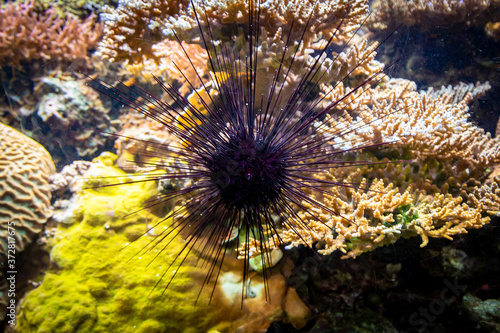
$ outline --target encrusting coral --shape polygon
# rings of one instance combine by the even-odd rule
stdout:
[[[35,60],[51,60],[70,61],[78,59],[88,60],[87,51],[96,46],[101,34],[102,26],[95,21],[95,16],[91,15],[83,21],[74,16],[69,14],[63,19],[57,15],[55,9],[50,8],[42,13],[37,12],[35,1],[26,2],[9,2],[0,8],[0,59],[3,64],[14,66],[24,62],[29,62]]]
[[[39,144],[25,135],[6,125],[0,123],[0,264],[6,271],[7,253],[15,258],[19,252],[23,251],[34,239],[52,213],[50,206],[51,195],[48,178],[55,170],[50,154]],[[0,291],[0,303],[1,307],[0,318],[3,319],[5,314],[7,294],[3,288]],[[0,272],[0,284],[4,287],[4,277]]]
[[[157,227],[151,230],[144,236],[139,238],[149,228],[165,218],[145,209],[132,214],[142,203],[155,197],[157,193],[156,184],[148,182],[131,182],[126,185],[105,187],[94,189],[88,187],[113,183],[118,179],[125,182],[135,178],[116,167],[116,155],[104,154],[95,159],[82,180],[84,189],[76,190],[76,198],[65,222],[73,224],[60,225],[54,238],[50,240],[51,254],[54,269],[46,273],[40,286],[28,294],[23,301],[16,331],[61,332],[71,331],[76,327],[86,332],[161,332],[198,331],[234,331],[257,332],[268,327],[272,321],[286,318],[296,324],[304,323],[309,314],[307,309],[285,282],[281,274],[273,274],[273,303],[262,306],[264,294],[262,278],[252,279],[251,284],[256,297],[245,300],[241,309],[239,265],[235,268],[228,265],[224,267],[210,307],[207,303],[212,289],[204,290],[197,304],[193,303],[203,283],[203,269],[198,257],[192,256],[184,262],[181,268],[168,274],[175,274],[167,293],[161,294],[170,275],[165,277],[165,284],[155,285],[184,243],[181,239],[175,240],[158,256],[160,248],[148,251],[131,262],[127,261],[139,249],[150,244],[151,236],[160,232]],[[149,177],[146,172],[142,177]]]

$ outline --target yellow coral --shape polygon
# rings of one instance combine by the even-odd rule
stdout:
[[[428,237],[446,238],[451,240],[453,235],[467,233],[467,229],[475,229],[480,228],[489,221],[489,217],[482,217],[480,209],[470,207],[462,202],[462,197],[453,197],[449,194],[438,194],[434,196],[427,196],[420,194],[415,205],[420,217],[408,227],[414,229],[422,238],[422,247],[428,244]]]

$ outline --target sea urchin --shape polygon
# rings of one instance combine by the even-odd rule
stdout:
[[[333,34],[316,53],[303,60],[300,56],[303,49],[300,42],[307,33],[309,21],[289,27],[273,73],[264,77],[259,70],[261,63],[259,56],[262,45],[261,4],[249,0],[248,26],[234,25],[246,42],[238,49],[233,41],[218,42],[214,36],[214,28],[209,22],[203,4],[198,7],[192,2],[203,45],[208,54],[208,65],[212,74],[209,80],[198,75],[199,85],[208,94],[196,93],[201,104],[195,105],[172,86],[155,79],[172,101],[167,102],[135,86],[130,88],[123,85],[112,87],[96,80],[91,85],[164,125],[182,143],[176,148],[153,144],[155,148],[153,155],[166,162],[156,163],[155,168],[173,170],[159,177],[151,177],[147,181],[192,179],[192,184],[186,187],[167,191],[144,205],[149,208],[172,201],[183,202],[169,214],[173,217],[172,225],[157,236],[146,250],[156,247],[165,248],[173,237],[185,237],[185,245],[172,264],[179,268],[190,252],[197,252],[210,263],[205,282],[217,281],[222,263],[231,250],[238,247],[245,260],[243,275],[245,281],[249,271],[248,260],[252,255],[249,250],[250,237],[257,241],[261,253],[264,278],[268,276],[269,253],[265,241],[274,235],[280,242],[276,247],[285,247],[278,234],[279,225],[286,225],[292,231],[297,224],[308,225],[299,217],[298,210],[308,210],[307,206],[319,207],[331,214],[339,214],[317,200],[333,186],[356,186],[356,184],[320,180],[314,176],[331,168],[371,163],[367,161],[349,161],[341,157],[349,151],[374,146],[381,143],[364,142],[349,150],[333,148],[329,142],[340,139],[354,129],[347,128],[333,136],[326,136],[321,133],[322,120],[327,114],[334,115],[345,111],[340,105],[371,81],[376,81],[378,73],[364,80],[336,102],[326,103],[318,93],[320,82],[327,81],[332,68],[325,69],[328,50],[332,48]],[[291,73],[294,66],[303,70],[302,77],[298,78]],[[194,86],[178,69],[195,92]],[[185,52],[187,59],[191,61],[189,53]],[[300,40],[291,40],[298,35]],[[342,19],[336,30],[342,26]],[[344,78],[348,78],[352,70]]]

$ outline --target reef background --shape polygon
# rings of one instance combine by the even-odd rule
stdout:
[[[221,283],[214,307],[193,307],[191,303],[172,309],[163,309],[164,298],[154,298],[154,307],[137,310],[135,294],[146,294],[154,284],[156,271],[133,275],[127,285],[113,275],[116,266],[119,274],[130,274],[117,261],[106,263],[97,270],[91,256],[81,261],[81,252],[70,252],[73,246],[88,250],[109,245],[109,256],[127,241],[144,231],[144,227],[165,212],[155,212],[125,220],[121,217],[132,205],[153,196],[156,188],[129,188],[130,205],[117,212],[117,207],[124,201],[119,192],[83,193],[80,177],[93,177],[90,182],[99,182],[99,177],[123,175],[127,172],[143,172],[126,163],[141,149],[132,142],[101,135],[93,130],[120,133],[167,144],[175,144],[175,140],[158,125],[145,123],[142,117],[121,108],[118,104],[87,86],[78,69],[107,81],[135,82],[155,92],[160,89],[151,82],[151,72],[171,81],[175,73],[162,58],[169,49],[168,58],[183,55],[170,41],[157,44],[148,59],[131,52],[116,55],[114,62],[102,61],[103,17],[118,6],[115,1],[77,2],[58,1],[50,6],[41,2],[2,2],[1,35],[9,36],[8,26],[19,25],[32,29],[45,21],[46,45],[58,45],[50,50],[33,42],[40,36],[18,36],[14,44],[0,45],[1,70],[0,121],[31,137],[51,153],[57,172],[43,172],[33,181],[53,196],[41,209],[44,214],[26,228],[26,234],[19,248],[17,291],[18,303],[29,290],[19,314],[16,332],[81,332],[107,330],[121,322],[120,330],[152,332],[183,331],[178,325],[179,318],[192,325],[192,333],[211,327],[214,331],[229,332],[240,326],[246,331],[290,332],[500,332],[500,233],[498,213],[489,215],[492,221],[480,229],[453,236],[453,240],[432,237],[423,249],[420,239],[414,237],[356,253],[356,258],[341,259],[346,254],[336,250],[320,259],[304,246],[293,247],[274,269],[277,277],[273,283],[279,301],[259,312],[259,298],[246,305],[251,316],[233,311],[240,303],[227,300]],[[403,78],[416,83],[418,91],[450,84],[489,82],[492,88],[469,104],[472,122],[495,136],[499,135],[500,45],[500,9],[498,1],[464,1],[469,16],[458,15],[462,9],[456,7],[450,16],[440,10],[446,1],[425,1],[420,9],[406,7],[406,1],[375,1],[370,5],[376,10],[362,28],[362,34],[372,41],[383,41],[388,32],[398,27],[396,32],[379,47],[375,60],[386,64],[399,60],[389,73],[391,78]],[[188,264],[168,303],[180,302],[190,293],[181,286],[199,284],[199,273]],[[199,54],[194,64],[202,70],[207,61],[196,44],[190,44],[190,53]],[[55,303],[63,303],[68,299],[78,299],[82,307],[59,308]],[[94,277],[87,285],[69,284],[80,276]],[[500,171],[496,162],[487,168],[491,179]],[[227,268],[228,276],[239,269],[235,259]],[[45,311],[39,316],[34,315],[39,304],[45,304]],[[175,81],[179,91],[188,93],[190,88]],[[152,29],[145,34],[153,40],[158,37]],[[412,19],[396,14],[405,9]],[[4,319],[3,327],[8,332],[13,330]],[[45,161],[42,147],[36,158]],[[19,56],[11,50],[29,50]],[[110,205],[99,205],[99,201],[110,201]],[[97,317],[106,319],[97,326]],[[142,1],[158,5],[162,1]],[[180,9],[186,3],[174,2]],[[175,11],[173,5],[162,11]],[[174,183],[165,186],[186,186]],[[96,313],[87,309],[100,308]],[[105,152],[116,152],[118,157]],[[30,141],[24,145],[34,147]]]

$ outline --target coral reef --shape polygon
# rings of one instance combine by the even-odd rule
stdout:
[[[140,172],[140,169],[147,170],[156,167],[149,163],[153,159],[157,157],[151,152],[161,150],[168,151],[169,147],[179,147],[180,145],[177,138],[170,133],[165,126],[141,114],[135,113],[129,113],[120,118],[122,125],[121,131],[118,134],[119,136],[115,142],[118,158],[117,164],[123,169],[129,171]]]
[[[99,13],[104,5],[112,4],[118,2],[114,0],[54,0],[37,0],[36,5],[45,10],[52,8],[56,9],[56,13],[62,17],[64,17],[69,14],[71,14],[81,18],[89,16],[92,13]]]
[[[378,45],[356,35],[350,46],[318,56],[313,54],[332,34],[341,18],[345,20],[343,27],[335,36],[335,42],[341,44],[349,39],[367,16],[366,2],[349,3],[340,1],[318,5],[301,41],[300,50],[292,59],[293,52],[285,53],[280,61],[284,72],[291,70],[290,80],[298,79],[314,61],[320,61],[323,75],[319,80],[323,107],[335,102],[335,117],[327,115],[322,131],[326,137],[331,137],[331,150],[333,154],[369,143],[386,142],[383,149],[367,149],[362,153],[341,154],[340,159],[367,160],[380,159],[381,164],[370,167],[334,168],[320,179],[354,186],[333,188],[320,198],[326,206],[335,210],[337,214],[315,209],[304,202],[299,204],[308,209],[299,215],[306,223],[292,220],[281,223],[279,236],[267,240],[271,249],[279,237],[291,246],[302,244],[315,245],[320,253],[327,254],[339,249],[349,257],[395,242],[398,238],[420,235],[424,247],[429,241],[429,237],[449,239],[470,229],[479,228],[490,221],[486,213],[495,213],[498,205],[495,189],[485,184],[488,173],[500,160],[500,142],[469,121],[469,105],[484,95],[490,87],[489,83],[467,84],[417,91],[415,82],[379,75],[384,66],[373,58]],[[187,37],[194,25],[192,5],[183,2],[169,3],[167,10],[160,12],[153,9],[168,6],[161,2],[140,6],[138,1],[123,1],[116,9],[106,8],[105,38],[99,47],[100,54],[113,60],[127,59],[132,62],[139,59],[144,66],[146,59],[159,60],[152,49],[171,35],[171,28],[176,29],[181,40]],[[288,36],[287,26],[292,20],[303,26],[308,17],[310,4],[292,2],[280,7],[271,2],[262,7],[262,20],[275,23],[266,25],[258,52],[260,78],[273,80],[273,64],[284,47],[283,36]],[[244,3],[236,1],[227,3],[211,2],[203,5],[204,14],[199,18],[217,28],[247,22],[247,9]],[[466,1],[459,4],[435,3],[407,4],[418,9],[420,5],[443,15],[463,15],[466,11],[478,13],[478,19],[493,3]],[[218,29],[213,37],[238,50],[237,31]],[[353,90],[357,85],[373,75],[376,79],[365,89]],[[201,75],[206,75],[208,70],[201,60],[196,67]],[[259,241],[251,240],[253,245],[252,256],[259,255]],[[122,19],[125,17],[147,17],[147,22]],[[213,94],[208,83],[198,94]],[[284,102],[290,94],[285,83],[282,93]],[[136,160],[143,148],[130,150]],[[152,41],[146,48],[142,39],[146,34]],[[291,45],[301,38],[291,33]],[[448,6],[458,6],[456,13],[450,12]],[[257,90],[256,95],[267,96],[267,92]],[[270,86],[263,81],[260,87]],[[213,78],[222,73],[212,73]],[[406,160],[398,165],[396,160]]]
[[[70,61],[78,59],[88,60],[87,52],[96,45],[101,35],[101,25],[95,23],[95,17],[91,16],[83,22],[70,14],[64,20],[57,15],[53,9],[49,9],[41,14],[37,13],[34,1],[24,3],[20,2],[9,2],[0,11],[0,59],[5,64],[14,65],[35,60],[51,60]]]
[[[87,332],[119,331],[124,332],[138,332],[219,331],[236,331],[257,332],[269,326],[270,322],[277,319],[287,320],[302,326],[310,313],[291,288],[287,286],[283,276],[278,272],[271,278],[273,303],[264,305],[263,277],[256,276],[250,282],[255,297],[244,300],[242,306],[239,291],[241,287],[240,265],[236,262],[223,268],[213,297],[211,288],[205,288],[196,305],[194,302],[204,281],[203,264],[198,257],[192,256],[184,262],[181,268],[168,274],[176,274],[168,288],[168,292],[163,294],[164,288],[170,276],[156,285],[175,255],[183,246],[183,240],[175,240],[165,248],[154,248],[138,257],[133,256],[137,249],[150,245],[151,237],[161,231],[152,229],[143,237],[139,237],[164,218],[147,210],[135,211],[142,203],[155,198],[157,194],[157,184],[149,182],[130,182],[126,185],[95,188],[95,186],[116,183],[117,179],[124,183],[136,178],[118,169],[115,164],[116,156],[105,153],[95,160],[84,175],[86,189],[77,190],[74,201],[64,225],[59,225],[54,238],[50,240],[52,267],[44,276],[40,286],[28,294],[23,300],[16,330],[20,332],[71,332],[75,326]],[[212,296],[212,305],[206,305]]]
[[[346,186],[331,187],[316,198],[331,210],[326,211],[299,201],[292,203],[301,207],[300,217],[277,221],[278,236],[268,239],[267,249],[275,249],[279,239],[287,244],[286,253],[307,245],[330,260],[313,269],[301,262],[289,281],[312,310],[324,311],[317,327],[327,327],[331,320],[351,327],[360,322],[358,313],[335,319],[333,310],[315,309],[314,295],[331,308],[368,302],[365,292],[386,291],[397,286],[401,265],[386,262],[382,265],[356,262],[406,243],[414,250],[440,258],[440,275],[467,279],[481,268],[462,250],[457,250],[446,242],[483,226],[500,213],[500,177],[497,170],[500,159],[500,138],[493,138],[471,120],[469,106],[487,93],[490,83],[464,84],[419,90],[415,81],[391,78],[381,73],[385,65],[374,59],[379,43],[369,42],[363,31],[354,34],[368,14],[367,1],[330,1],[318,3],[303,38],[290,33],[289,50],[281,57],[290,23],[305,27],[312,1],[267,1],[260,14],[266,23],[258,50],[259,96],[266,96],[278,63],[284,72],[290,70],[289,81],[299,81],[312,63],[319,62],[321,106],[333,105],[332,112],[316,124],[324,137],[331,139],[324,153],[354,166],[334,168],[313,178]],[[240,312],[241,264],[231,258],[225,264],[213,297],[214,307],[205,307],[204,293],[200,307],[191,306],[205,275],[194,265],[198,257],[188,257],[165,295],[161,295],[164,280],[156,290],[155,286],[170,260],[183,246],[178,239],[163,249],[153,249],[138,260],[127,261],[133,252],[118,250],[144,233],[132,246],[145,247],[158,230],[150,230],[176,203],[140,210],[142,205],[173,189],[182,189],[192,184],[171,178],[158,183],[134,182],[164,171],[172,176],[177,169],[168,167],[172,160],[161,161],[161,151],[183,146],[162,124],[133,113],[121,116],[122,127],[115,142],[119,158],[105,155],[91,163],[77,162],[53,179],[52,189],[60,196],[74,196],[54,204],[61,209],[53,219],[62,223],[50,243],[53,265],[38,289],[32,291],[23,302],[20,331],[69,331],[76,326],[92,331],[177,331],[179,318],[194,331],[209,328],[220,331],[266,329],[275,319],[301,326],[310,314],[292,289],[288,288],[281,271],[271,277],[272,303],[264,305],[262,277],[257,272],[249,284],[257,297],[244,300],[245,315]],[[212,71],[199,38],[190,1],[121,0],[117,8],[106,6],[101,17],[105,22],[104,38],[96,55],[121,63],[125,84],[151,80],[151,74],[172,85],[195,106],[203,108],[198,96],[214,95],[213,80],[225,80],[224,73]],[[75,146],[80,156],[90,157],[105,146],[104,139],[91,132],[71,132],[76,128],[95,128],[112,133],[118,129],[96,96],[75,79],[43,78],[36,85],[37,108],[23,108],[24,115],[35,115],[53,126],[46,140],[69,136],[68,146]],[[407,25],[422,24],[421,15],[431,12],[430,20],[483,24],[495,14],[489,10],[497,1],[378,1],[379,11],[370,18],[370,28],[391,28],[402,22]],[[215,43],[241,52],[241,27],[249,20],[245,1],[194,1],[206,14],[199,18],[213,27]],[[495,327],[494,312],[483,311],[490,303],[466,296],[463,306],[474,320],[487,328]],[[388,302],[410,304],[416,296],[403,288],[383,299]],[[391,331],[394,327],[375,312],[362,310],[364,315]],[[317,54],[343,18],[344,22],[327,53]],[[261,255],[259,241],[250,239],[250,255],[255,258]],[[110,180],[129,183],[117,187],[85,188],[107,185]],[[284,103],[292,91],[285,81],[282,94]],[[439,252],[423,252],[438,241]],[[355,89],[371,76],[375,78],[361,89]],[[174,28],[181,43],[172,40]],[[140,261],[149,262],[162,252],[147,268]],[[190,56],[195,68],[186,59],[184,49]],[[250,265],[258,272],[258,259]],[[121,172],[117,167],[143,176]],[[198,75],[207,83],[201,88]],[[368,275],[371,268],[379,278]],[[372,301],[382,309],[382,301]],[[86,181],[74,182],[83,175]],[[370,146],[358,151],[360,144]],[[375,164],[361,166],[367,160]],[[405,237],[408,241],[395,243]]]
[[[39,144],[23,134],[8,126],[0,123],[0,262],[2,270],[6,268],[8,248],[13,256],[25,249],[42,229],[43,225],[51,215],[50,202],[51,196],[48,179],[51,174],[56,171],[49,153]],[[6,297],[3,274],[0,274],[2,289],[0,289],[0,302],[1,306],[0,318],[4,318]]]
[[[192,88],[188,82],[192,83],[194,88],[200,88],[200,84],[197,75],[208,79],[209,75],[207,64],[208,57],[205,50],[197,44],[189,44],[183,41],[181,45],[177,41],[165,40],[152,46],[152,52],[153,58],[144,57],[141,61],[135,63],[127,59],[122,65],[121,75],[129,77],[132,76],[133,80],[143,84],[154,84],[157,82],[153,79],[153,75],[159,78],[164,82],[173,82],[177,81],[180,85],[179,92],[185,96]],[[190,55],[191,62],[185,57],[185,52]]]

